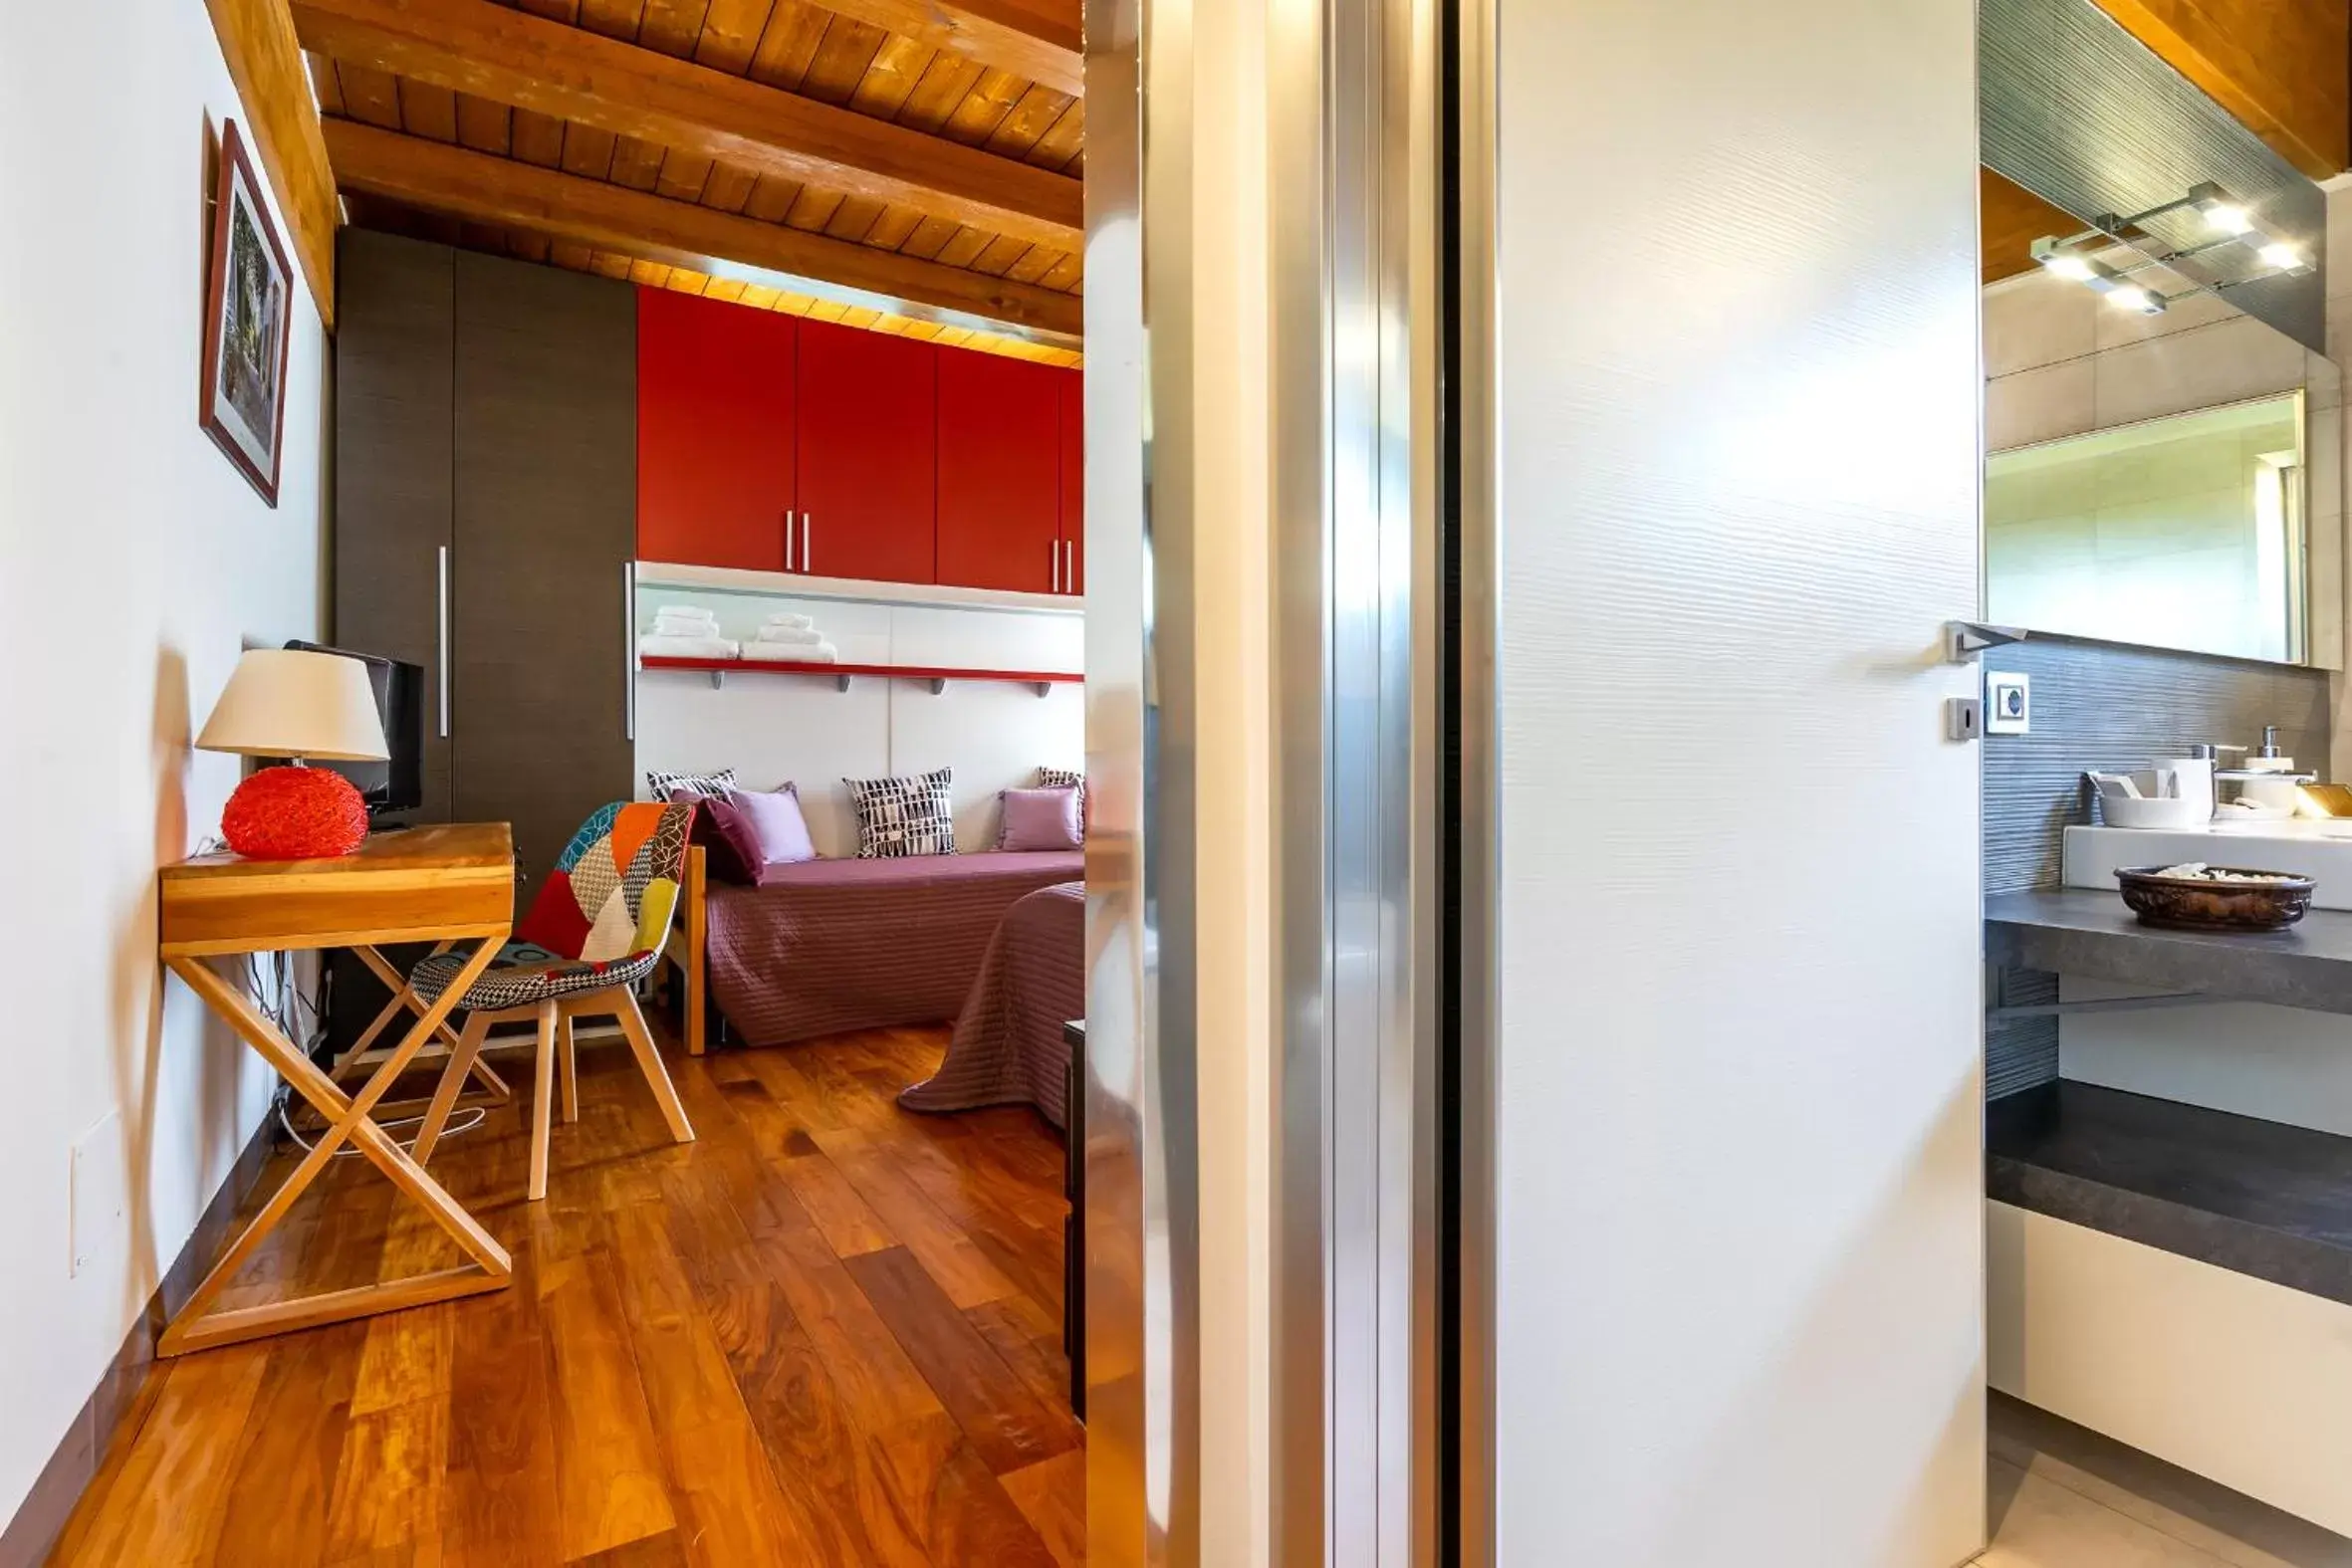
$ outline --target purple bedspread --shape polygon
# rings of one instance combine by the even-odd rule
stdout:
[[[902,1092],[898,1102],[915,1111],[956,1111],[1010,1103],[1032,1104],[1057,1128],[1064,1127],[1066,1047],[1062,1025],[1084,1014],[1084,890],[1081,882],[1068,882],[1027,895],[1007,912],[994,935],[939,1070],[933,1077]]]
[[[713,885],[707,891],[707,972],[713,998],[736,1032],[752,1045],[777,1045],[832,1033],[951,1020],[964,1005],[998,923],[1013,904],[1040,888],[1083,876],[1082,852],[995,852],[869,860],[828,859],[769,867],[759,887]]]

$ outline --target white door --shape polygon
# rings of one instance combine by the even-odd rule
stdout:
[[[1492,116],[1491,189],[1471,170],[1470,251],[1491,243],[1470,370],[1491,393],[1485,571],[1495,602],[1491,1140],[1491,1376],[1495,1561],[1629,1568],[1949,1568],[1983,1540],[1979,757],[1942,736],[1941,704],[1975,676],[1936,657],[1940,626],[1976,609],[1979,469],[1974,7],[1966,0],[1487,0],[1482,56],[1465,63],[1474,108]]]

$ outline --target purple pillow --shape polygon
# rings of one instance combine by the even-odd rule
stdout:
[[[759,837],[751,820],[728,798],[704,795],[689,786],[671,789],[669,799],[674,803],[694,803],[697,807],[689,832],[689,842],[705,847],[707,874],[722,881],[744,885],[756,885],[763,860]]]
[[[748,818],[757,836],[762,864],[771,865],[809,861],[818,857],[804,817],[795,784],[790,783],[771,792],[738,789],[728,801]]]
[[[1007,789],[1001,792],[1002,826],[998,848],[1009,851],[1041,851],[1069,850],[1081,847],[1079,793],[1072,787]]]

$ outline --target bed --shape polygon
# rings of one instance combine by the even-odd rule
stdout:
[[[1006,1104],[1031,1104],[1058,1129],[1065,1125],[1069,1049],[1063,1027],[1084,1012],[1084,886],[1073,880],[1027,894],[1007,911],[991,940],[941,1065],[933,1077],[900,1093],[900,1105],[921,1112],[952,1112]]]
[[[767,867],[758,887],[713,882],[706,875],[705,850],[691,847],[666,959],[683,974],[687,1045],[693,1055],[706,1050],[706,1000],[715,1003],[732,1030],[750,1045],[772,1046],[834,1033],[954,1019],[964,1006],[998,926],[1009,909],[1031,892],[1083,877],[1083,852],[990,852],[883,859],[826,859]]]

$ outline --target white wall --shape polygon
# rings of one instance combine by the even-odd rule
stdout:
[[[154,869],[217,830],[218,808],[240,774],[236,758],[190,754],[187,744],[243,647],[321,631],[323,333],[305,294],[295,307],[280,505],[270,511],[197,427],[206,127],[239,112],[201,0],[94,0],[73,6],[0,6],[0,192],[11,236],[0,248],[0,660],[1,819],[9,823],[8,896],[0,925],[13,964],[5,1091],[0,1106],[0,1520],[12,1515],[265,1109],[271,1075],[154,964]],[[93,1177],[118,1183],[128,1209],[122,1222],[93,1225],[91,1265],[69,1277],[69,1151],[94,1128]]]
[[[1499,882],[1495,1151],[1497,1561],[1634,1568],[1949,1568],[1982,1546],[1984,1519],[1979,751],[1943,740],[1941,706],[1974,676],[1938,658],[1942,623],[1975,610],[1980,470],[1975,7],[1967,0],[1500,1],[1497,272]]]
[[[856,826],[841,780],[912,774],[953,766],[958,848],[968,852],[996,845],[999,790],[1033,784],[1038,767],[1079,770],[1084,754],[1083,687],[1074,683],[1052,686],[1043,698],[1027,685],[954,681],[936,696],[921,682],[860,678],[844,693],[829,679],[762,673],[749,664],[716,689],[702,672],[646,670],[637,675],[636,789],[642,794],[648,770],[702,772],[732,766],[745,786],[764,789],[797,783],[816,847],[826,856],[855,854]],[[1073,612],[874,603],[834,598],[788,598],[644,585],[639,592],[639,629],[650,630],[658,605],[707,606],[730,637],[745,638],[772,612],[808,613],[846,663],[1059,672],[1082,668],[1083,619]]]

